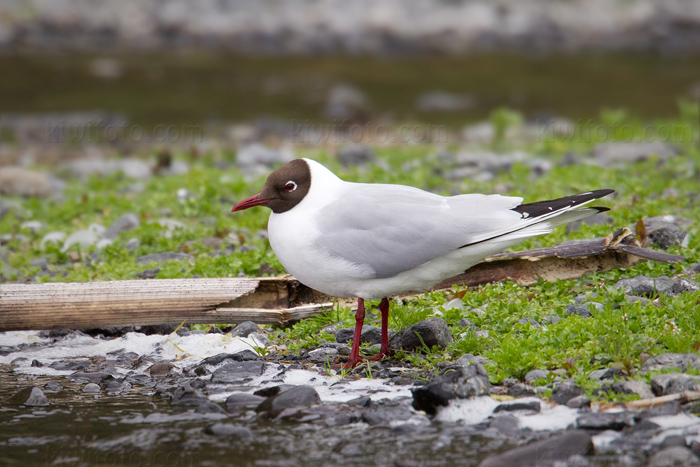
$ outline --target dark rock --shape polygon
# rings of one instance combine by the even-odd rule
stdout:
[[[82,391],[86,393],[92,393],[90,394],[100,393],[101,389],[99,385],[94,383],[89,383],[83,387]]]
[[[222,408],[217,404],[210,401],[205,401],[200,404],[195,411],[195,413],[206,414],[226,414],[223,408]]]
[[[521,397],[525,397],[536,396],[537,392],[534,387],[528,384],[520,383],[519,383],[507,388],[505,394],[509,396],[517,398]]]
[[[477,330],[478,329],[471,321],[466,318],[461,318],[459,322],[458,321],[458,326],[463,327],[465,327],[469,328],[473,330]]]
[[[132,213],[126,213],[113,222],[111,226],[103,233],[103,238],[107,239],[112,240],[116,239],[121,233],[134,229],[140,226],[140,222],[139,217]]]
[[[499,432],[511,434],[518,430],[519,422],[518,418],[514,416],[510,415],[502,415],[494,417],[490,420],[489,427],[498,430]]]
[[[622,375],[622,371],[618,368],[612,367],[606,368],[608,369],[595,370],[591,372],[590,377],[592,379],[600,380],[611,379],[618,377]]]
[[[211,435],[225,437],[237,440],[244,440],[251,439],[253,435],[252,431],[246,427],[222,423],[215,423],[217,424],[210,425],[204,428],[204,433]]]
[[[695,391],[700,390],[700,385],[697,380],[688,375],[675,373],[676,374],[662,374],[654,376],[651,380],[651,390],[658,396],[667,395],[691,391]]]
[[[437,412],[438,407],[448,405],[449,401],[456,398],[466,398],[489,394],[490,384],[486,371],[481,364],[468,365],[448,369],[440,375],[431,379],[428,383],[421,387],[413,390],[413,407],[432,415]]]
[[[381,329],[377,327],[367,325],[363,325],[361,333],[360,342],[372,345],[381,343]],[[354,336],[354,328],[343,328],[345,329],[339,329],[335,335],[337,343],[348,343]]]
[[[649,299],[644,297],[640,297],[636,296],[627,295],[626,294],[625,299],[628,303],[632,303],[641,302],[642,306],[646,307],[647,305],[655,303],[653,301]]]
[[[632,427],[634,418],[632,414],[628,412],[618,412],[614,413],[608,412],[590,412],[579,416],[576,422],[576,427],[580,429],[595,430],[595,431],[612,430],[619,431],[631,425]]]
[[[677,415],[681,410],[679,401],[670,401],[660,405],[656,405],[644,410],[637,415],[637,419],[646,419],[658,416]]]
[[[612,217],[606,213],[599,213],[592,216],[566,224],[566,232],[569,233],[579,230],[582,224],[593,225],[604,225],[613,224],[614,221]]]
[[[40,388],[36,387],[27,387],[12,396],[9,401],[10,403],[15,405],[38,406],[45,406],[49,405],[48,399]]]
[[[696,283],[687,279],[681,278],[682,279],[677,279],[673,285],[671,290],[670,295],[677,295],[688,292],[696,292],[700,290],[700,286]]]
[[[140,279],[155,279],[160,271],[160,267],[153,267],[155,268],[145,270],[136,274],[136,277]]]
[[[582,306],[577,306],[569,303],[566,307],[566,313],[569,315],[573,315],[575,314],[583,317],[584,318],[588,318],[593,317],[588,307]]]
[[[690,369],[700,370],[700,356],[694,353],[664,353],[645,361],[640,370],[645,373],[656,370],[668,370],[672,368],[677,368],[684,372]]]
[[[259,356],[251,350],[246,349],[232,354],[227,353],[223,353],[208,357],[203,360],[201,364],[216,365],[221,363],[226,360],[230,360],[240,362],[245,361],[249,361],[258,360]]]
[[[499,405],[494,409],[493,413],[506,412],[522,412],[539,413],[541,409],[540,401],[516,402],[504,403]]]
[[[700,461],[690,449],[680,446],[672,446],[664,449],[651,456],[646,466],[650,467],[700,467]]]
[[[225,383],[229,384],[236,383],[240,384],[244,382],[248,379],[262,375],[265,365],[263,361],[243,361],[241,362],[229,363],[217,369],[212,375],[211,379],[212,383]]]
[[[377,157],[374,153],[368,146],[355,144],[342,147],[338,153],[337,157],[343,166],[348,167],[355,167],[365,165],[375,161]]]
[[[145,326],[141,326],[136,328],[137,331],[147,335],[155,335],[153,334],[165,335],[173,333],[177,329],[179,325],[147,325]]]
[[[566,406],[573,409],[585,409],[590,408],[591,404],[591,400],[587,397],[583,395],[581,395],[568,400],[566,403]]]
[[[112,377],[108,373],[102,372],[85,372],[77,371],[68,376],[71,381],[88,383],[89,382],[98,383],[106,377]]]
[[[307,357],[311,362],[322,363],[335,361],[339,351],[334,348],[326,347],[322,347],[309,351]]]
[[[172,398],[172,404],[177,405],[187,405],[198,406],[203,403],[210,401],[196,389],[192,387],[192,383],[185,383],[175,389]]]
[[[253,409],[259,406],[265,399],[265,397],[260,396],[248,393],[233,393],[226,399],[225,404],[228,410],[229,409],[248,408]]]
[[[445,348],[448,344],[453,342],[453,338],[449,331],[446,321],[440,318],[434,318],[419,322],[407,329],[397,333],[391,338],[389,343],[391,348],[395,350],[402,350],[411,351],[422,348],[424,343],[429,349],[435,346],[441,348]]]
[[[90,336],[96,337],[101,336],[108,338],[115,338],[120,337],[130,332],[134,332],[135,328],[132,326],[125,326],[123,327],[117,327],[97,328],[85,329],[81,331]]]
[[[643,381],[633,380],[629,381],[619,381],[615,382],[611,385],[611,389],[615,392],[625,394],[635,394],[639,395],[641,399],[646,399],[654,397],[654,395],[650,388],[648,384]]]
[[[412,417],[413,413],[411,409],[407,404],[398,401],[384,400],[373,403],[362,411],[362,421],[370,425],[391,425],[393,422],[407,420]]]
[[[286,384],[281,384],[283,385],[274,386],[263,388],[257,390],[252,394],[266,398],[275,396],[298,386]]]
[[[141,256],[136,259],[136,263],[141,264],[146,264],[157,263],[161,264],[168,261],[184,261],[189,262],[193,260],[192,256],[184,253],[172,252],[165,252],[161,253],[158,253]]]
[[[40,361],[36,360],[32,360],[31,365],[31,367],[42,367],[44,366]]]
[[[578,396],[583,395],[584,391],[583,389],[575,385],[573,381],[568,380],[556,385],[552,394],[551,400],[557,403],[557,404],[564,405],[571,399]]]
[[[265,400],[257,407],[256,411],[260,412],[277,413],[285,409],[295,407],[316,404],[320,403],[321,399],[316,390],[310,386],[298,386],[287,390],[277,395],[269,397]]]
[[[670,435],[665,437],[660,446],[662,450],[669,447],[678,446],[687,447],[687,443],[685,437],[681,435]]]
[[[625,430],[626,433],[631,434],[631,433],[648,432],[643,434],[646,437],[650,436],[650,432],[655,433],[661,430],[661,426],[647,419],[645,419],[637,423],[633,426]]]
[[[660,223],[654,226],[653,230],[647,229],[647,235],[651,241],[653,243],[665,250],[669,249],[672,245],[683,245],[684,242],[687,236],[687,232],[683,231],[677,226],[671,223]]]
[[[549,371],[537,369],[533,369],[525,375],[524,379],[526,383],[531,384],[539,380],[546,380],[546,379],[550,373]]]
[[[672,292],[672,289],[676,281],[666,276],[660,276],[655,278],[651,278],[646,276],[637,276],[637,277],[622,279],[615,284],[615,287],[624,289],[625,294],[640,296],[653,296],[659,294],[668,294]]]
[[[237,325],[231,332],[231,337],[248,337],[252,333],[261,331],[261,328],[255,323],[251,321],[247,321]]]
[[[53,392],[57,392],[63,390],[63,386],[57,382],[51,381],[47,383],[46,383],[44,387],[47,391]]]
[[[561,435],[557,435],[547,439],[531,443],[525,446],[516,448],[501,454],[490,456],[480,463],[478,467],[539,467],[557,461],[564,461],[575,455],[586,455],[593,452],[593,444],[590,436],[584,432],[576,430],[572,430]]]
[[[535,320],[530,318],[523,318],[517,321],[516,320],[516,324],[521,324],[525,325],[528,324],[532,327],[536,328],[537,329],[541,329],[541,325]]]
[[[347,401],[348,404],[357,405],[361,407],[368,407],[371,405],[372,401],[370,397],[368,396],[359,396],[359,397]]]
[[[171,371],[174,365],[168,362],[158,362],[151,365],[148,369],[150,375],[154,377],[160,377],[167,376]]]

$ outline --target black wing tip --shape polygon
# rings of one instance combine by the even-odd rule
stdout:
[[[598,190],[594,190],[590,192],[593,198],[597,199],[608,195],[613,193],[616,191],[613,189],[600,189]]]
[[[607,207],[601,207],[595,206],[597,207],[590,206],[592,207],[586,207],[586,208],[595,210],[599,213],[610,211],[611,209]]]

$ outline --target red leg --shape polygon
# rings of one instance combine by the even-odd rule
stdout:
[[[390,350],[388,340],[388,328],[389,306],[389,300],[385,297],[380,301],[379,308],[381,313],[382,319],[381,344],[381,348],[379,353],[373,357],[373,360],[379,360],[390,355]]]
[[[364,323],[365,312],[364,305],[364,301],[362,298],[358,298],[358,309],[356,313],[356,324],[352,346],[350,357],[349,361],[340,366],[346,369],[350,369],[354,367],[362,361],[362,359],[359,354],[359,350],[361,337],[362,328]]]

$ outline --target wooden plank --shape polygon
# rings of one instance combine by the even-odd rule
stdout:
[[[264,324],[285,325],[323,312],[335,298],[307,288],[290,275],[271,278],[219,278],[111,281],[82,283],[5,284],[0,289],[0,331],[37,329],[86,328],[163,324],[178,324],[185,320],[190,324],[238,323],[249,320]],[[461,274],[440,283],[433,290],[445,289],[454,285],[473,286],[512,280],[521,285],[531,285],[541,278],[549,281],[578,278],[586,274],[626,267],[648,259],[676,263],[684,258],[678,256],[641,248],[627,229],[604,238],[566,243],[554,247],[495,255]]]

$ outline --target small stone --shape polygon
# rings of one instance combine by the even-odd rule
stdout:
[[[576,421],[576,427],[580,429],[594,430],[596,431],[611,430],[620,431],[625,428],[634,424],[634,418],[632,414],[628,412],[618,412],[614,413],[606,412],[591,412],[580,415]]]
[[[240,168],[249,169],[259,167],[271,167],[277,164],[283,164],[289,162],[294,159],[294,154],[290,151],[280,151],[269,148],[259,143],[253,143],[248,145],[241,147],[236,154],[236,163]]]
[[[583,389],[577,386],[576,386],[574,382],[570,380],[567,380],[555,386],[552,395],[551,400],[561,405],[565,405],[569,400],[581,395],[585,392]]]
[[[182,405],[197,406],[210,400],[207,397],[201,394],[198,390],[193,387],[191,382],[186,382],[175,389],[172,398],[172,405]]]
[[[658,294],[665,294],[671,292],[675,281],[665,276],[660,276],[655,278],[651,278],[646,276],[636,276],[638,277],[623,279],[619,280],[614,286],[617,288],[622,288],[627,295],[646,296],[652,296]]]
[[[140,220],[135,214],[131,213],[126,213],[115,220],[109,228],[104,232],[103,237],[104,238],[112,240],[116,239],[121,233],[134,229],[140,226]]]
[[[247,393],[234,393],[227,398],[225,402],[227,409],[254,408],[258,407],[265,399],[265,397]]]
[[[680,446],[673,446],[664,449],[651,456],[647,464],[648,467],[700,467],[700,461],[690,449]]]
[[[193,260],[192,256],[184,253],[170,252],[166,252],[162,253],[158,253],[141,256],[136,259],[136,263],[140,264],[163,263],[169,261],[184,261],[189,262]]]
[[[665,437],[660,446],[662,450],[666,448],[676,446],[687,447],[687,443],[685,437],[681,435],[670,435]]]
[[[391,338],[389,343],[391,348],[395,350],[402,350],[411,351],[423,348],[423,344],[429,348],[436,346],[440,348],[445,348],[448,344],[453,342],[453,338],[449,331],[446,321],[440,318],[434,318],[419,322],[407,329],[397,333]]]
[[[44,198],[52,195],[52,180],[50,176],[46,174],[32,171],[19,167],[12,167],[9,166],[0,168],[0,194],[15,196],[38,197]]]
[[[568,315],[576,315],[580,316],[584,318],[588,318],[592,317],[592,315],[588,308],[589,307],[577,306],[569,303],[566,307],[566,311]]]
[[[160,377],[167,376],[171,371],[174,365],[168,362],[157,362],[152,365],[148,368],[149,374],[153,377]]]
[[[617,381],[612,384],[611,389],[615,392],[625,394],[635,394],[639,395],[641,399],[646,399],[654,397],[654,394],[651,390],[648,384],[643,381],[632,380],[630,381]]]
[[[136,250],[140,244],[140,240],[137,238],[132,238],[126,243],[125,247],[128,251],[132,252]]]
[[[39,232],[45,228],[46,227],[42,222],[34,220],[30,221],[27,221],[23,222],[20,226],[21,229],[25,229],[30,231],[31,233],[35,234]]]
[[[551,315],[546,317],[543,319],[547,321],[551,324],[557,324],[562,319],[558,316],[554,315]]]
[[[94,394],[96,393],[100,393],[101,389],[99,385],[94,383],[88,383],[83,387],[82,391],[86,393],[90,393]]]
[[[664,353],[646,360],[640,369],[644,373],[656,370],[668,370],[672,368],[677,368],[684,372],[690,369],[694,369],[700,371],[700,356],[694,353]]]
[[[700,390],[700,385],[696,380],[685,374],[673,373],[675,374],[662,374],[654,376],[651,380],[651,390],[658,396],[660,396]]]
[[[161,268],[157,266],[153,268],[145,270],[136,274],[136,277],[140,279],[152,279],[156,278],[161,269],[159,269]]]
[[[459,298],[456,298],[440,306],[446,311],[454,309],[466,309],[466,306],[463,301]]]
[[[63,246],[62,251],[65,252],[75,245],[79,246],[83,249],[87,249],[96,244],[100,239],[105,230],[103,226],[98,224],[93,223],[86,229],[75,232],[66,238]]]
[[[229,363],[217,369],[212,375],[211,382],[216,383],[239,384],[244,382],[248,379],[262,375],[265,365],[263,361],[243,361],[241,362]]]
[[[659,223],[654,225],[653,229],[647,229],[647,235],[651,242],[657,245],[662,249],[666,250],[675,245],[687,246],[686,240],[688,239],[688,234],[675,224],[669,223]]]
[[[658,156],[660,160],[664,161],[681,153],[677,147],[662,142],[654,141],[652,142],[616,142],[600,143],[595,146],[592,151],[592,155],[595,160],[606,166],[613,165],[620,165],[638,162],[647,160],[653,156]]]
[[[237,325],[231,332],[231,337],[241,337],[246,338],[252,333],[256,333],[261,331],[260,327],[254,322],[250,321],[246,321]]]
[[[287,390],[275,396],[269,397],[258,406],[256,412],[265,412],[276,413],[288,408],[300,406],[317,404],[321,401],[320,397],[314,388],[310,386],[298,386]]]
[[[385,400],[380,400],[371,404],[362,411],[362,421],[372,426],[388,426],[394,424],[398,421],[408,420],[413,416],[413,412],[408,404],[404,402]]]
[[[471,321],[466,318],[461,318],[459,322],[458,321],[458,326],[463,327],[469,328],[473,330],[477,330],[478,329]]]
[[[516,402],[504,403],[499,405],[494,409],[493,413],[508,412],[520,412],[539,413],[541,409],[540,401]]]
[[[229,438],[237,440],[242,440],[251,439],[253,435],[252,431],[246,427],[234,425],[232,424],[218,423],[205,427],[203,430],[205,434]]]
[[[485,458],[478,467],[508,467],[512,466],[525,467],[537,467],[557,461],[565,461],[575,455],[584,456],[593,452],[594,448],[591,437],[583,431],[572,430],[560,435],[556,435],[544,440],[533,442],[525,446],[520,447],[495,455]]]
[[[546,380],[549,374],[549,371],[542,370],[538,369],[534,369],[525,374],[524,381],[529,384],[532,384],[538,380]]]
[[[486,371],[482,365],[478,364],[450,368],[433,378],[423,386],[413,390],[413,407],[418,410],[422,410],[429,414],[434,415],[440,406],[446,406],[450,400],[457,398],[463,399],[488,394],[491,386]]]
[[[590,373],[590,379],[602,380],[611,379],[622,375],[622,371],[618,368],[612,367],[606,368],[608,369],[595,370]]]
[[[195,409],[195,413],[206,414],[226,414],[226,412],[217,404],[210,401],[203,402]]]
[[[591,404],[591,400],[587,397],[583,395],[572,398],[568,402],[567,400],[566,406],[573,409],[586,409],[590,408]]]
[[[655,405],[649,408],[644,410],[638,414],[638,419],[646,419],[659,416],[676,415],[680,412],[681,408],[679,401],[670,401],[659,405]]]
[[[538,330],[542,328],[540,324],[536,321],[534,319],[528,318],[523,318],[517,321],[516,320],[516,324],[521,324],[525,325],[529,324],[532,327],[538,329]]]
[[[13,395],[10,399],[10,403],[17,405],[36,406],[45,406],[49,405],[48,399],[40,388],[36,387],[28,387]]]
[[[360,339],[360,343],[367,343],[372,345],[381,343],[381,329],[377,327],[367,325],[363,325]],[[339,329],[335,335],[337,343],[348,343],[354,336],[354,328],[343,328],[345,329]]]
[[[528,397],[537,396],[537,392],[535,388],[528,384],[518,383],[506,389],[506,395],[517,398],[524,397]]]
[[[650,304],[653,304],[653,301],[649,299],[644,297],[640,297],[636,296],[627,295],[626,294],[625,299],[628,303],[632,303],[641,302],[643,307],[645,307]]]
[[[321,347],[313,350],[308,353],[307,356],[310,361],[318,363],[323,363],[327,362],[334,361],[339,352],[334,348]]]

